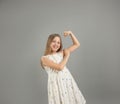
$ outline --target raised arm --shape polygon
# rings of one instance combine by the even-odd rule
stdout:
[[[67,62],[69,58],[70,54],[68,50],[66,50],[68,49],[64,50],[64,55],[63,59],[59,64],[55,63],[51,60],[45,57],[43,57],[41,58],[41,62],[43,66],[47,66],[51,68],[59,71],[63,69]]]
[[[65,36],[70,36],[72,40],[73,44],[69,47],[66,49],[69,50],[69,52],[73,52],[75,50],[80,46],[80,42],[78,40],[72,32],[73,31],[64,31],[64,36],[67,37]]]

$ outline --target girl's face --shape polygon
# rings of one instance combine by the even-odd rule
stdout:
[[[56,36],[52,41],[50,45],[52,52],[57,52],[57,51],[60,47],[60,38]]]

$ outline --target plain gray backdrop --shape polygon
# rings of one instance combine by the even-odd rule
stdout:
[[[46,43],[48,36],[52,33],[60,33],[63,41],[64,49],[72,44],[70,37],[64,38],[63,33],[66,30],[71,30],[75,35],[80,42],[80,47],[76,51],[71,54],[70,59],[67,64],[67,66],[77,83],[86,100],[87,104],[120,104],[120,0],[0,0],[0,104],[48,104],[47,91],[47,74],[41,67],[39,61],[44,52]]]

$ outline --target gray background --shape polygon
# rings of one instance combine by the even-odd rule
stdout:
[[[40,0],[0,0],[0,104],[48,104],[47,91],[47,73],[43,70],[39,64],[40,57],[43,55],[48,35],[52,33],[57,33],[61,34],[63,40],[64,48],[68,47],[72,42],[69,37],[65,38],[63,36],[63,30],[71,30],[77,37],[81,44],[80,48],[71,54],[70,59],[67,65],[70,71],[75,79],[87,102],[87,104],[120,104],[120,40],[120,0]]]

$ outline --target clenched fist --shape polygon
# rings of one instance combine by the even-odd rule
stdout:
[[[65,37],[71,35],[72,33],[72,31],[64,31],[64,35]]]

